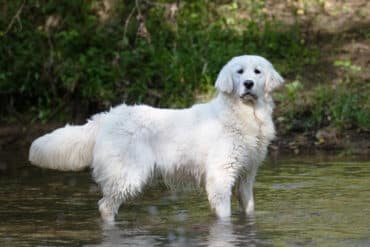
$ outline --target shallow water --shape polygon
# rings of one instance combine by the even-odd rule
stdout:
[[[219,221],[210,213],[204,192],[182,190],[177,192],[164,189],[160,186],[149,188],[139,197],[122,206],[115,226],[106,226],[100,220],[96,203],[100,197],[99,190],[92,180],[88,172],[73,173],[44,170],[28,165],[25,152],[15,151],[0,152],[0,246],[154,246],[158,245],[185,246],[370,246],[370,163],[368,158],[341,158],[313,155],[309,156],[281,157],[274,161],[268,161],[260,169],[255,187],[256,213],[254,217],[245,217],[239,210],[235,198],[233,204],[233,215],[229,222]]]

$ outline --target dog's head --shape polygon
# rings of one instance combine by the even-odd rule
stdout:
[[[262,57],[253,55],[244,55],[242,56],[234,57],[224,66],[220,72],[216,81],[215,86],[220,92],[237,97],[241,100],[246,103],[256,102],[260,97],[264,97],[264,95],[268,94],[276,88],[283,84],[284,80],[269,61]]]

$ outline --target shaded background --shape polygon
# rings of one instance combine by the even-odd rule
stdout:
[[[123,102],[134,104],[144,103],[162,107],[186,107],[198,102],[209,100],[215,93],[213,84],[219,70],[232,56],[243,54],[259,54],[269,59],[287,80],[286,86],[274,95],[277,105],[275,116],[280,138],[276,145],[287,147],[297,152],[304,147],[344,147],[349,151],[369,152],[370,108],[369,64],[370,56],[370,3],[365,0],[346,1],[296,0],[263,1],[257,0],[233,1],[127,1],[109,0],[73,1],[13,0],[0,2],[0,147],[27,140],[65,122],[80,123],[90,115]]]

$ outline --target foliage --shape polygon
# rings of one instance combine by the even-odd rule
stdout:
[[[301,69],[315,57],[314,53],[303,45],[297,27],[286,30],[280,30],[278,23],[267,21],[260,10],[263,6],[260,1],[252,1],[244,6],[236,2],[227,3],[208,1],[196,1],[182,2],[179,6],[168,1],[150,2],[138,1],[141,5],[135,5],[133,1],[115,2],[114,10],[110,10],[108,18],[103,20],[99,14],[104,8],[99,5],[102,1],[58,1],[58,4],[48,1],[20,1],[16,0],[2,5],[3,14],[0,18],[1,36],[0,50],[1,54],[0,90],[3,100],[12,103],[9,107],[0,109],[3,114],[9,113],[9,109],[21,113],[25,112],[41,120],[46,120],[55,115],[55,109],[68,106],[72,109],[77,107],[84,114],[104,109],[111,105],[124,101],[130,103],[146,103],[167,107],[182,107],[190,105],[198,94],[212,94],[213,83],[221,66],[233,56],[245,53],[255,53],[263,55],[272,60],[284,74],[298,73],[292,64],[299,64]],[[249,8],[254,14],[254,21],[237,18],[240,8]],[[9,24],[22,5],[22,11],[8,31]]]
[[[369,84],[362,85],[353,81],[340,82],[336,85],[324,84],[320,84],[316,86],[310,91],[306,91],[301,85],[294,82],[288,85],[288,95],[290,100],[282,104],[279,114],[284,117],[279,117],[279,122],[282,130],[286,132],[293,131],[303,131],[316,130],[328,126],[334,127],[339,130],[352,129],[357,129],[365,131],[370,131],[370,89]],[[298,88],[300,90],[294,90]]]
[[[286,26],[268,17],[265,8],[265,1],[256,0],[238,1],[139,1],[91,0],[59,1],[33,0],[29,1],[15,0],[0,4],[0,96],[0,120],[29,122],[34,121],[48,121],[56,117],[69,119],[78,116],[84,117],[122,102],[133,103],[144,103],[164,107],[187,107],[201,96],[206,97],[214,93],[213,84],[218,72],[224,63],[234,56],[242,54],[259,54],[270,59],[285,78],[294,79],[276,98],[280,104],[278,115],[281,128],[286,131],[305,130],[331,125],[342,129],[355,127],[369,131],[369,100],[368,87],[351,86],[351,75],[345,78],[346,82],[338,85],[323,84],[308,87],[303,78],[309,66],[316,66],[321,55],[318,48],[307,43],[308,35],[297,25]],[[362,69],[346,60],[338,60],[332,65],[356,74]]]

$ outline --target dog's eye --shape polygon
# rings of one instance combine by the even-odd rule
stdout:
[[[260,74],[262,72],[258,69],[254,69],[254,73],[256,74]]]
[[[242,69],[241,69],[237,70],[238,75],[239,74],[241,74],[245,71]]]

